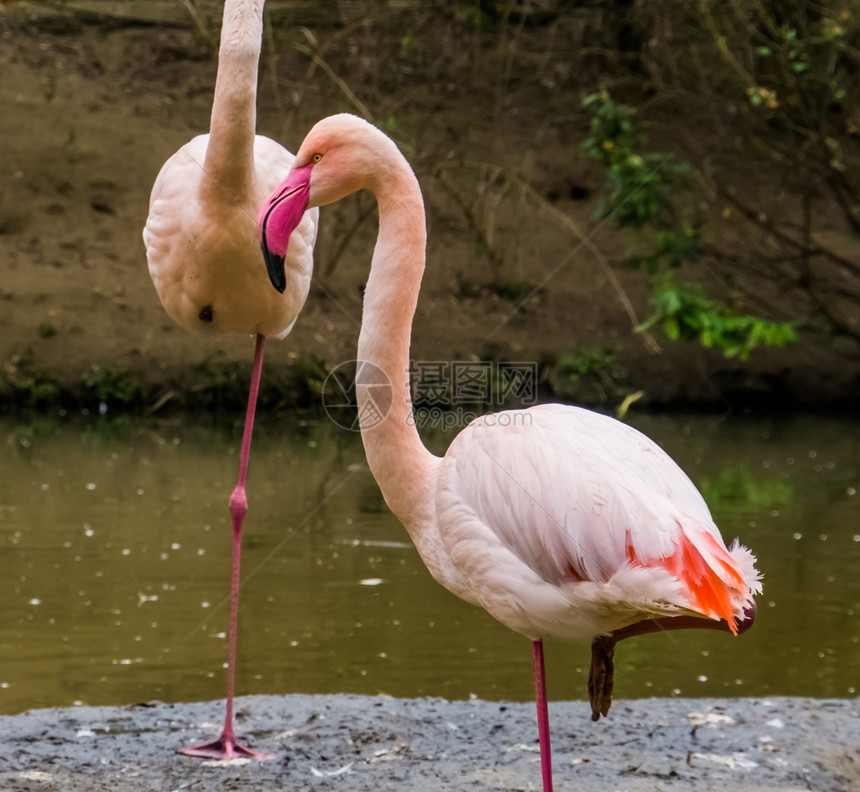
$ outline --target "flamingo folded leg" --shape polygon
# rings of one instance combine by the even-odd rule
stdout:
[[[691,628],[710,629],[741,634],[752,626],[757,610],[753,601],[744,613],[744,618],[740,621],[731,623],[724,619],[718,620],[692,616],[660,617],[645,620],[596,638],[592,641],[592,657],[588,681],[588,690],[593,722],[599,720],[600,716],[606,717],[611,706],[614,683],[614,659],[615,645],[622,639],[657,632]]]

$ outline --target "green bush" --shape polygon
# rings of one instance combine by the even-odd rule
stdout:
[[[606,169],[606,198],[598,211],[603,218],[612,218],[618,228],[631,227],[638,232],[633,251],[626,257],[629,265],[644,268],[652,279],[654,313],[636,328],[639,333],[659,326],[670,340],[695,340],[707,347],[718,348],[725,356],[746,360],[759,345],[780,346],[797,341],[795,323],[776,323],[754,316],[737,314],[727,306],[717,304],[690,284],[678,284],[664,273],[696,262],[702,254],[702,232],[707,204],[696,190],[691,165],[665,153],[647,151],[647,139],[634,124],[635,109],[614,101],[603,88],[583,101],[591,117],[591,134],[584,143],[585,152]]]

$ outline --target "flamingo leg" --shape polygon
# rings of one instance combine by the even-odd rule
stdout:
[[[241,449],[238,480],[229,500],[233,529],[232,564],[227,671],[227,693],[225,723],[220,737],[215,741],[199,746],[179,749],[181,754],[195,757],[221,759],[246,758],[265,760],[275,758],[267,754],[252,751],[239,743],[236,738],[233,726],[233,702],[235,687],[235,677],[240,577],[241,533],[244,519],[248,509],[245,487],[250,456],[250,449],[261,374],[265,336],[257,334],[251,378],[251,382]]]
[[[614,683],[614,659],[615,645],[622,639],[657,632],[665,632],[671,630],[696,628],[732,632],[731,628],[725,620],[717,620],[692,616],[650,618],[596,638],[592,641],[592,658],[589,672],[588,689],[593,721],[597,721],[601,715],[606,717],[611,706]],[[744,613],[744,618],[736,623],[735,627],[737,634],[742,634],[754,623],[756,608],[754,601]]]
[[[592,720],[597,721],[601,715],[606,716],[611,706],[614,683],[614,659],[615,645],[618,639],[611,636],[605,637],[597,637],[592,644],[592,657],[588,681],[588,690],[592,713]]]
[[[552,792],[552,768],[548,706],[546,691],[545,671],[542,640],[533,641],[533,663],[535,683],[535,695],[536,701],[542,776],[543,786],[543,792]]]

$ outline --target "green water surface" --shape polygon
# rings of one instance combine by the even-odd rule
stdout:
[[[0,488],[0,713],[57,705],[222,699],[231,531],[226,501],[235,481],[241,425],[215,428],[178,421],[135,425],[105,421],[86,424],[0,424],[4,462]],[[354,693],[526,700],[532,697],[529,643],[479,610],[458,600],[432,581],[397,520],[388,512],[365,464],[360,438],[329,423],[263,417],[254,441],[244,553],[237,693]],[[778,420],[673,416],[634,417],[631,422],[663,445],[701,488],[726,539],[738,536],[757,554],[765,583],[755,628],[738,638],[708,631],[646,636],[626,642],[617,650],[616,697],[788,695],[854,697],[860,682],[860,424],[843,418],[799,417]],[[583,699],[589,654],[587,647],[547,642],[548,683],[551,699]],[[428,438],[435,451],[443,450],[451,436]]]

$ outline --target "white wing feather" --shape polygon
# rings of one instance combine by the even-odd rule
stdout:
[[[677,550],[685,530],[708,534],[725,547],[703,499],[688,477],[660,447],[630,426],[589,411],[561,405],[547,405],[526,410],[493,414],[474,421],[453,442],[441,464],[437,494],[437,519],[441,541],[460,577],[445,581],[461,596],[484,607],[509,626],[532,637],[546,633],[584,639],[653,614],[678,612],[691,608],[680,581],[659,564],[645,565],[642,560],[671,557]]]

